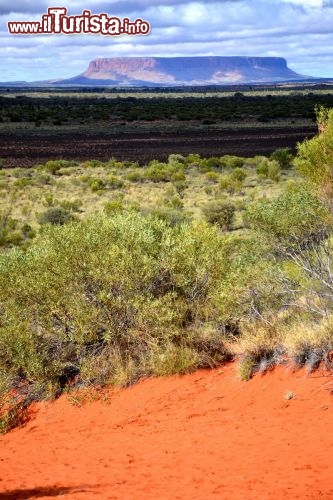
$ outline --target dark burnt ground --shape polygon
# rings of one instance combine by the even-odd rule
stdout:
[[[102,129],[100,133],[58,132],[54,134],[44,131],[4,132],[0,132],[0,158],[5,158],[5,166],[30,166],[53,159],[74,159],[80,161],[91,159],[106,161],[113,157],[121,161],[127,160],[136,161],[142,164],[152,159],[165,160],[169,154],[174,153],[184,154],[197,153],[203,157],[218,156],[229,154],[250,157],[260,154],[268,155],[278,148],[287,147],[295,149],[297,143],[313,136],[317,133],[317,128],[313,126],[295,127],[259,127],[244,129],[190,131],[184,126],[184,131],[156,132],[152,131],[122,134],[109,133]]]

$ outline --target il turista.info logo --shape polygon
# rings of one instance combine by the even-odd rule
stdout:
[[[70,16],[67,15],[68,11],[66,7],[49,7],[46,14],[43,14],[40,21],[19,21],[7,23],[9,33],[16,35],[38,35],[53,34],[57,35],[62,34],[72,35],[79,34],[100,34],[106,36],[135,35],[147,35],[150,31],[150,23],[139,18],[131,22],[129,18],[126,17],[122,19],[104,13],[94,14],[89,10],[83,10],[82,15]]]

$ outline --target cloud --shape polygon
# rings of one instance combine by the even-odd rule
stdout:
[[[33,14],[41,14],[45,12],[49,6],[49,2],[42,0],[31,2],[27,2],[24,0],[15,0],[15,2],[8,0],[3,0],[0,5],[0,16],[16,13]]]
[[[128,17],[132,20],[140,17],[151,23],[151,34],[144,36],[111,38],[98,35],[46,36],[13,36],[8,33],[6,22],[13,20],[38,20],[52,4],[39,0],[34,2],[1,0],[0,9],[0,40],[2,55],[0,62],[0,80],[31,80],[73,76],[84,71],[90,60],[96,57],[108,57],[142,55],[151,56],[212,55],[235,55],[278,56],[287,57],[290,66],[299,73],[333,76],[333,60],[329,57],[333,40],[333,0],[179,0],[158,0],[154,3],[149,0],[112,1],[90,0],[89,4],[74,0],[62,2],[68,8],[70,16],[80,14],[84,8],[91,10],[93,14],[103,12],[120,17]]]

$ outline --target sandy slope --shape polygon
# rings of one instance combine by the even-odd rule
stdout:
[[[238,382],[235,365],[231,364],[221,370],[197,372],[189,376],[146,380],[131,388],[109,394],[108,402],[96,401],[80,407],[71,404],[65,395],[54,403],[43,403],[37,408],[35,417],[23,428],[14,431],[0,438],[0,499],[27,499],[59,497],[63,499],[160,499],[257,499],[261,500],[298,499],[333,500],[333,377],[322,370],[308,376],[303,371],[294,373],[285,366],[263,376],[257,376],[249,382]]]

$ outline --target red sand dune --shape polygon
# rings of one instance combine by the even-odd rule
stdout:
[[[96,401],[80,407],[71,404],[66,395],[53,403],[38,404],[34,418],[23,428],[15,430],[0,438],[0,499],[45,499],[55,497],[80,500],[99,499],[225,499],[230,500],[247,499],[304,499],[323,500],[333,499],[333,376],[321,369],[309,376],[303,371],[293,373],[290,368],[281,367],[263,376],[258,375],[248,382],[237,381],[235,364],[231,364],[220,370],[197,372],[188,376],[145,380],[127,390],[109,392],[108,402]]]

